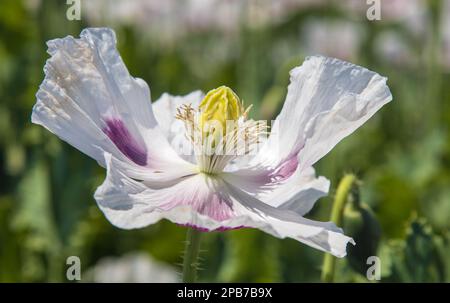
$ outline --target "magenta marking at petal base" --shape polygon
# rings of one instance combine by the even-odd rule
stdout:
[[[285,161],[278,166],[273,174],[276,178],[278,178],[282,180],[284,180],[292,176],[296,170],[298,165],[297,154],[294,154],[294,155],[290,157]]]
[[[219,193],[209,193],[206,198],[202,199],[192,199],[181,196],[182,197],[176,197],[161,207],[165,210],[169,210],[175,207],[182,205],[188,205],[192,207],[192,209],[201,214],[209,217],[214,220],[219,221],[224,221],[233,217],[232,203],[228,197],[224,196]]]
[[[222,232],[227,231],[240,229],[245,228],[250,228],[248,227],[243,225],[235,227],[230,227],[222,226],[212,230],[202,227],[198,226],[194,224],[176,224],[180,226],[192,228],[197,230],[201,232],[211,232],[215,231]]]
[[[143,166],[147,165],[147,151],[145,147],[138,143],[136,139],[134,138],[125,125],[122,120],[115,118],[110,118],[105,120],[106,126],[103,131],[111,140],[117,147],[120,151],[136,164]]]

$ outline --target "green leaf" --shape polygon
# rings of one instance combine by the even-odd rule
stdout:
[[[24,250],[24,258],[28,261],[23,263],[23,267],[25,278],[31,280],[43,280],[45,277],[45,271],[41,268],[45,266],[44,257],[49,263],[49,271],[51,268],[51,263],[55,264],[59,262],[53,258],[59,255],[61,247],[54,222],[51,205],[50,178],[47,165],[43,157],[36,157],[31,166],[19,183],[17,192],[18,204],[13,220],[13,229],[17,232],[21,233],[24,237],[22,245]],[[33,267],[29,268],[29,260],[33,259]],[[54,276],[58,274],[55,271]]]
[[[228,232],[226,239],[226,254],[219,275],[219,281],[232,282],[274,282],[279,281],[280,275],[280,270],[278,256],[278,240],[263,234],[259,230],[248,229]]]

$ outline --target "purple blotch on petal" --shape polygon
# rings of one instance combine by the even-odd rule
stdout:
[[[248,227],[243,225],[235,227],[230,227],[222,226],[212,230],[192,224],[178,224],[178,225],[186,227],[192,228],[201,232],[211,232],[215,231],[222,232],[232,230],[240,229],[244,228],[248,228]]]
[[[209,194],[206,198],[194,199],[187,198],[182,196],[177,196],[160,207],[165,210],[169,210],[175,207],[182,205],[188,205],[192,207],[192,209],[200,214],[207,216],[214,220],[219,221],[223,221],[231,218],[234,214],[233,215],[232,203],[229,197],[228,197],[220,193],[214,192]]]
[[[122,120],[115,118],[109,118],[105,120],[106,125],[103,129],[103,131],[111,140],[122,153],[135,163],[144,167],[147,163],[147,152],[146,147],[141,144],[134,138],[125,125]]]
[[[297,168],[298,164],[297,154],[293,154],[295,155],[289,157],[288,159],[283,162],[276,168],[274,173],[273,174],[277,179],[284,180],[288,178],[293,175]]]

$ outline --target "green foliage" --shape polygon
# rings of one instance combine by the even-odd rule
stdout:
[[[439,235],[434,233],[430,225],[422,218],[413,218],[407,229],[405,238],[400,240],[391,240],[384,244],[381,254],[381,261],[385,264],[382,273],[385,281],[418,282],[448,282],[449,278],[448,265],[450,261],[450,257],[448,253],[449,243],[448,235]]]
[[[219,281],[228,282],[244,282],[248,281],[263,282],[275,282],[280,279],[280,275],[278,251],[278,241],[263,234],[258,231],[249,229],[229,232],[226,238],[225,246],[226,252],[218,277]]]
[[[45,42],[49,39],[70,35],[78,36],[82,28],[89,26],[112,26],[117,32],[119,50],[132,75],[142,78],[149,83],[154,101],[164,92],[185,94],[196,89],[208,90],[224,84],[234,89],[246,104],[255,104],[251,116],[267,119],[274,118],[282,106],[289,78],[288,70],[302,62],[310,47],[304,31],[308,21],[351,20],[364,34],[354,54],[348,55],[352,62],[367,66],[388,77],[394,100],[357,131],[341,143],[317,165],[317,173],[329,177],[332,183],[331,197],[343,173],[352,172],[362,180],[360,204],[349,204],[344,213],[343,229],[354,238],[358,246],[349,248],[349,258],[337,261],[336,281],[365,282],[365,258],[372,254],[379,255],[382,262],[382,281],[415,282],[450,281],[450,132],[450,75],[442,63],[440,21],[448,16],[442,16],[441,1],[426,2],[431,7],[424,7],[435,18],[424,26],[430,31],[426,41],[411,31],[410,26],[404,21],[369,22],[340,7],[337,0],[328,6],[312,6],[293,11],[280,21],[258,27],[239,24],[237,32],[225,34],[217,29],[189,31],[173,38],[148,34],[136,25],[89,21],[84,16],[80,22],[67,20],[65,16],[66,5],[64,1],[43,0],[35,9],[29,7],[31,1],[1,0],[0,8],[0,282],[65,281],[65,259],[72,255],[80,256],[84,272],[105,257],[121,255],[137,250],[147,252],[159,260],[172,264],[180,264],[185,228],[164,221],[140,230],[125,231],[112,227],[95,204],[93,193],[104,177],[104,170],[93,161],[42,128],[31,124],[30,117],[36,91],[43,78],[42,69],[47,58]],[[203,235],[202,269],[199,273],[200,281],[319,281],[323,254],[292,240],[278,240],[255,230],[245,229],[223,233],[210,233]],[[409,51],[407,63],[393,61],[379,52],[380,38],[387,31],[395,33]],[[329,219],[332,199],[326,198],[318,202],[309,217],[324,221]]]

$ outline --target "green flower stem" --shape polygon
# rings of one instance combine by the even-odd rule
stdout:
[[[335,198],[331,215],[331,219],[336,225],[341,226],[342,224],[343,213],[349,194],[356,179],[355,175],[349,174],[343,177],[338,186]],[[336,258],[332,255],[327,253],[324,257],[321,280],[329,283],[334,281],[334,277],[336,262]]]
[[[187,232],[185,249],[184,253],[183,268],[182,278],[183,282],[188,283],[194,283],[197,277],[198,263],[198,259],[200,246],[201,232],[193,228],[189,228]]]

